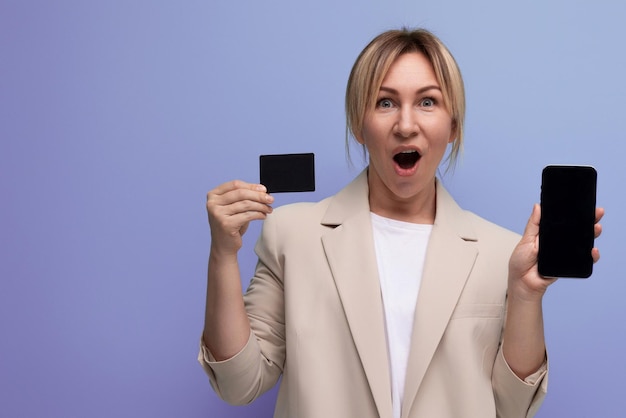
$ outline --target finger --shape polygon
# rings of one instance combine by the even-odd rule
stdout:
[[[207,195],[207,205],[226,206],[240,201],[244,201],[248,200],[261,203],[268,204],[274,201],[274,197],[263,191],[258,190],[255,188],[246,187],[244,188],[236,188],[223,193],[209,192]]]
[[[267,190],[265,186],[261,184],[252,183],[248,183],[244,181],[240,180],[233,180],[222,184],[214,189],[210,193],[218,195],[223,195],[234,190],[245,189],[260,192],[266,192]]]
[[[260,220],[264,220],[267,216],[267,212],[255,211],[249,211],[245,212],[241,212],[228,218],[227,222],[233,226],[229,229],[239,232],[243,228],[247,228],[247,226],[251,221]]]
[[[239,201],[226,205],[217,204],[210,200],[207,204],[207,210],[209,221],[212,227],[216,227],[222,230],[238,230],[245,223],[257,219],[264,219],[266,215],[273,211],[272,207],[267,204],[250,200]]]
[[[597,263],[599,261],[600,257],[600,253],[598,249],[599,248],[594,247],[592,250],[592,255],[593,263]]]
[[[601,235],[602,231],[602,224],[598,223],[597,222],[594,226],[594,238],[598,238]]]
[[[259,212],[267,214],[271,213],[274,209],[269,205],[265,203],[250,200],[246,200],[242,201],[237,201],[231,204],[222,207],[222,214],[226,216],[232,216],[243,213],[250,212]]]
[[[209,218],[209,222],[211,229],[212,238],[219,242],[220,237],[228,236],[233,237],[240,237],[246,230],[250,222],[256,220],[263,220],[267,217],[267,213],[259,211],[248,211],[246,212],[241,212],[231,216],[225,216],[217,218]]]
[[[605,213],[605,209],[602,207],[597,207],[595,211],[595,222],[597,223],[601,220]]]

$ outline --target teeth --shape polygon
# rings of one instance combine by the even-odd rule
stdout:
[[[415,153],[418,151],[412,150],[407,150],[405,151],[401,151],[401,154],[404,154]]]

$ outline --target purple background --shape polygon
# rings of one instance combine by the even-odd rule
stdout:
[[[229,407],[215,396],[195,359],[203,320],[206,265],[209,237],[204,205],[206,191],[233,177],[256,182],[259,153],[315,152],[317,157],[317,192],[277,196],[277,205],[297,200],[317,200],[335,192],[358,172],[362,164],[354,151],[355,169],[346,164],[344,149],[343,93],[350,67],[362,47],[379,31],[404,25],[429,27],[449,45],[462,67],[468,92],[468,117],[465,159],[445,183],[463,206],[520,233],[533,205],[539,198],[540,168],[549,163],[593,164],[599,171],[598,202],[607,208],[601,247],[603,259],[590,280],[559,280],[545,298],[546,329],[551,359],[550,393],[538,417],[618,417],[626,408],[623,392],[626,305],[623,272],[624,201],[624,109],[626,62],[623,52],[625,7],[612,0],[503,3],[495,0],[461,1],[316,1],[301,4],[289,1],[56,1],[0,0],[0,417],[271,417],[275,390],[248,407]],[[260,228],[256,223],[250,230],[240,257],[246,283],[255,262],[251,249]]]

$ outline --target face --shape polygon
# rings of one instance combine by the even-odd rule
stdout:
[[[366,113],[361,134],[357,140],[367,148],[370,158],[369,171],[370,205],[374,212],[381,208],[406,207],[434,204],[435,192],[435,174],[446,150],[447,144],[455,139],[451,117],[444,105],[443,95],[431,64],[422,53],[408,53],[400,56],[391,66],[383,81],[377,97],[375,108]],[[380,210],[381,214],[389,216],[386,210]]]

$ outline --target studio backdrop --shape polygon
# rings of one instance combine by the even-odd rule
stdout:
[[[520,234],[540,193],[541,169],[549,163],[590,164],[598,170],[598,204],[605,207],[604,233],[597,243],[603,257],[589,280],[560,279],[543,299],[550,364],[549,393],[538,417],[621,417],[626,406],[623,390],[626,305],[622,239],[626,234],[624,139],[626,6],[614,0],[584,1],[400,0],[292,1],[148,1],[0,0],[0,417],[251,417],[271,417],[276,394],[274,389],[250,406],[232,408],[217,398],[196,360],[203,323],[209,232],[204,205],[207,191],[230,178],[258,182],[259,154],[314,152],[316,156],[316,192],[276,195],[276,206],[302,200],[319,200],[338,191],[366,165],[356,146],[351,149],[352,165],[346,160],[343,100],[348,73],[359,51],[380,31],[403,26],[429,28],[448,45],[461,66],[467,91],[466,145],[460,164],[442,180],[461,205]],[[261,226],[252,224],[240,254],[244,287],[250,278],[256,261],[252,249]]]

